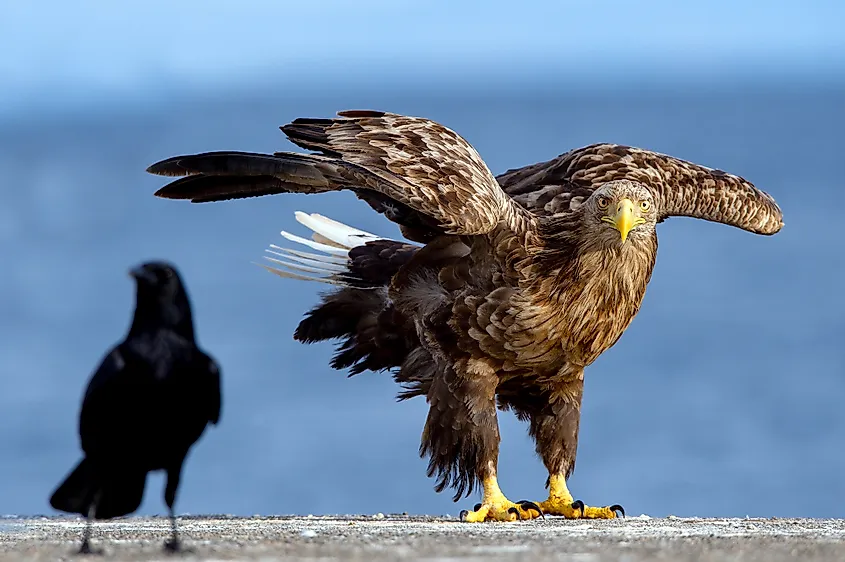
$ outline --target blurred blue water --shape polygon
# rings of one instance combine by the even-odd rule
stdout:
[[[115,108],[70,116],[19,115],[0,125],[0,168],[2,172],[0,318],[0,513],[50,513],[47,496],[79,457],[76,428],[79,400],[91,370],[128,327],[134,291],[125,269],[150,257],[171,259],[181,268],[193,300],[200,341],[223,365],[225,395],[221,426],[210,429],[189,458],[177,506],[181,513],[455,513],[475,500],[453,504],[448,493],[435,494],[416,451],[427,408],[421,399],[397,405],[390,376],[366,373],[351,379],[327,367],[331,345],[304,346],[292,341],[293,328],[325,287],[277,278],[252,265],[282,229],[306,233],[293,219],[294,210],[315,211],[369,231],[396,237],[398,229],[350,195],[287,196],[205,205],[159,200],[151,195],[163,182],[143,171],[153,161],[179,153],[227,149],[266,151],[292,149],[276,127],[298,116],[327,116],[340,109],[375,108],[430,117],[456,129],[475,145],[495,173],[548,158],[580,145],[604,141],[642,146],[743,175],[776,197],[784,211],[786,227],[770,238],[700,221],[676,218],[661,225],[658,263],[641,312],[618,344],[588,369],[577,470],[569,483],[576,496],[592,504],[622,503],[630,514],[722,516],[843,516],[845,489],[845,348],[844,253],[841,248],[843,88],[763,84],[757,89],[723,84],[703,92],[665,86],[642,93],[622,90],[530,90],[523,94],[483,91],[390,93],[375,84],[351,94],[342,87],[296,96],[280,85],[251,95],[170,100],[156,107]],[[543,499],[546,475],[522,424],[502,413],[501,482],[510,497]],[[162,513],[162,477],[153,476],[141,512]]]

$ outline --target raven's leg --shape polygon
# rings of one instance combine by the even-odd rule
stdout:
[[[86,517],[86,525],[83,534],[83,540],[78,553],[81,554],[89,554],[100,555],[104,553],[101,549],[95,549],[91,547],[90,542],[92,531],[92,524],[96,514],[97,502],[99,498],[99,493],[97,493],[89,505]]]
[[[581,402],[583,391],[583,370],[573,373],[568,373],[564,380],[544,389],[515,408],[521,416],[528,416],[530,420],[530,433],[536,443],[536,449],[549,472],[548,488],[550,497],[539,505],[545,513],[570,518],[611,519],[617,517],[616,510],[625,515],[621,506],[597,507],[586,506],[582,501],[574,499],[565,482],[574,470],[579,428]]]
[[[176,495],[180,481],[184,458],[183,454],[177,462],[167,469],[167,480],[165,492],[165,502],[168,508],[171,527],[171,538],[163,544],[166,551],[173,552],[183,551],[184,549],[178,535],[177,522],[174,509]]]
[[[485,362],[472,359],[461,359],[452,366],[440,365],[427,395],[430,408],[422,438],[420,454],[429,456],[428,476],[438,475],[438,482],[435,488],[438,493],[450,485],[456,489],[454,501],[471,492],[480,481],[483,491],[482,501],[472,512],[462,511],[461,520],[475,522],[488,520],[511,521],[518,519],[529,519],[541,515],[539,507],[529,501],[519,505],[508,500],[500,489],[497,480],[497,464],[500,440],[496,411],[495,395],[498,379],[496,372]]]

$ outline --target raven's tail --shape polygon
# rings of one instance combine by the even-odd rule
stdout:
[[[100,478],[89,458],[83,458],[74,469],[58,487],[50,498],[50,505],[56,510],[88,516],[90,505],[95,504],[94,517],[98,519],[108,519],[129,514],[137,510],[142,501],[146,480],[146,471],[119,470],[109,471],[108,478]]]

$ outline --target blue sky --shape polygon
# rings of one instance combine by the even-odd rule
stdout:
[[[588,2],[517,1],[416,2],[389,0],[290,2],[263,0],[228,2],[195,0],[127,2],[80,0],[73,2],[7,1],[0,19],[0,71],[4,84],[0,102],[7,110],[51,100],[66,103],[107,94],[141,98],[173,89],[230,86],[257,78],[270,80],[287,72],[333,73],[340,72],[388,81],[418,72],[425,83],[431,75],[472,78],[495,73],[544,73],[551,76],[592,71],[594,75],[625,77],[633,71],[682,76],[682,67],[698,72],[740,67],[775,72],[824,71],[845,69],[845,4],[834,0],[810,2],[713,0],[705,2],[599,0]]]
[[[329,116],[338,109],[369,107],[434,118],[471,140],[495,173],[555,156],[571,148],[595,142],[615,142],[648,148],[742,175],[775,196],[787,216],[784,231],[769,239],[701,221],[674,219],[660,225],[660,253],[642,310],[620,341],[588,370],[574,493],[589,504],[622,503],[632,516],[843,516],[845,457],[845,375],[845,295],[840,289],[845,270],[838,223],[828,220],[830,204],[841,194],[840,154],[845,76],[845,2],[633,2],[454,2],[344,2],[146,1],[53,3],[7,0],[0,12],[0,165],[6,186],[0,208],[0,246],[6,251],[0,289],[0,452],[0,481],[15,484],[0,491],[0,513],[49,513],[48,494],[79,458],[77,423],[79,400],[92,369],[126,328],[134,294],[125,269],[147,258],[177,262],[190,288],[200,342],[223,365],[225,394],[222,424],[207,433],[190,457],[177,504],[180,513],[459,513],[478,497],[452,504],[449,493],[435,494],[416,450],[427,410],[424,399],[396,404],[396,387],[387,374],[363,374],[352,379],[329,368],[332,345],[300,346],[290,335],[324,286],[279,279],[253,266],[268,243],[284,244],[280,230],[310,235],[293,217],[294,211],[316,212],[383,236],[399,237],[397,228],[349,193],[264,198],[205,205],[180,204],[151,196],[165,181],[143,172],[150,163],[177,154],[210,150],[294,150],[276,126],[300,116]],[[502,414],[502,488],[513,498],[543,499],[546,473],[522,422]],[[163,513],[161,478],[151,479],[142,513]],[[558,81],[550,96],[535,96],[530,74]],[[672,87],[693,75],[722,94]],[[839,81],[838,88],[819,88],[818,77]],[[455,95],[459,82],[475,88],[470,96]],[[784,503],[784,483],[799,490]],[[658,92],[635,92],[637,80]],[[75,110],[78,118],[53,119]]]

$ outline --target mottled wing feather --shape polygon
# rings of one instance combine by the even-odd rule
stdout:
[[[397,188],[396,192],[385,193],[391,198],[436,220],[447,233],[472,235],[488,233],[503,220],[507,220],[520,212],[499,186],[477,151],[457,133],[431,120],[375,111],[344,111],[335,119],[297,119],[281,128],[291,141],[301,147],[360,166]]]
[[[444,234],[444,230],[435,219],[415,210],[408,206],[378,192],[362,189],[353,189],[358,198],[364,201],[375,211],[381,214],[399,226],[403,236],[409,240],[422,243],[428,243],[436,236]]]
[[[741,177],[647,150],[615,144],[595,144],[568,152],[554,159],[506,172],[496,178],[506,193],[532,213],[539,216],[551,216],[573,210],[598,187],[609,180],[627,179],[637,181],[647,186],[652,192],[662,220],[674,216],[689,216],[730,225],[760,234],[775,234],[782,226],[782,212],[772,197]]]
[[[512,228],[523,227],[533,219],[504,193],[482,159],[467,141],[449,129],[428,119],[366,111],[348,111],[333,119],[300,118],[281,128],[294,144],[323,154],[279,152],[272,155],[230,151],[177,156],[152,164],[147,172],[165,176],[188,176],[162,187],[155,194],[160,197],[205,202],[286,193],[314,193],[350,189],[374,208],[403,227],[403,232],[413,240],[425,242],[437,234],[475,235],[488,233],[504,222]]]

